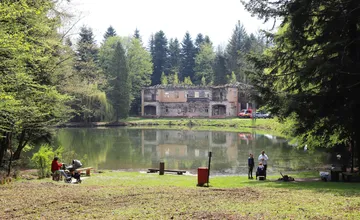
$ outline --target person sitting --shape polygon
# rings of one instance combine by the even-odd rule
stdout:
[[[54,157],[53,162],[52,160],[51,171],[53,174],[53,175],[55,174],[59,174],[63,176],[64,176],[67,181],[71,180],[71,177],[67,176],[67,175],[64,170],[59,169],[62,167],[62,163],[59,163],[58,160],[59,158],[58,157]]]
[[[265,180],[266,178],[266,172],[265,168],[261,162],[260,162],[256,172],[256,179],[257,179],[259,175],[259,177],[263,176]],[[260,181],[260,178],[259,179]]]

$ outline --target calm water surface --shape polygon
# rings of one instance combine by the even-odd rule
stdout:
[[[299,150],[289,145],[286,139],[280,138],[270,135],[257,134],[255,131],[251,133],[241,132],[236,133],[212,131],[172,130],[142,129],[134,128],[68,128],[57,130],[55,142],[64,147],[64,162],[70,161],[73,157],[82,160],[84,166],[89,166],[99,169],[124,170],[144,170],[159,167],[159,162],[165,162],[165,168],[186,170],[192,173],[196,173],[198,167],[207,166],[208,162],[208,152],[212,151],[211,175],[237,175],[247,174],[247,160],[249,153],[253,153],[256,159],[261,151],[265,150],[269,158],[268,172],[273,173],[283,171],[298,171],[316,167],[320,167],[327,163],[328,154],[320,151],[310,152]]]

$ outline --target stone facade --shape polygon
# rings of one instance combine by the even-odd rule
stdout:
[[[216,118],[235,117],[239,111],[238,99],[238,87],[235,85],[213,86],[179,86],[169,85],[165,86],[161,85],[149,87],[142,89],[142,109],[141,113],[143,117],[197,117]]]

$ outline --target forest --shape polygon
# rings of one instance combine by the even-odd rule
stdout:
[[[83,26],[76,40],[71,40],[66,33],[58,32],[70,15],[58,9],[59,0],[42,0],[34,1],[26,0],[12,1],[0,1],[0,162],[8,149],[13,149],[11,157],[16,160],[26,146],[51,139],[50,127],[69,121],[78,122],[116,121],[139,113],[141,87],[159,84],[176,84],[217,85],[239,81],[253,85],[259,92],[256,102],[269,108],[284,124],[289,126],[288,135],[297,137],[296,142],[300,145],[308,144],[310,148],[323,147],[343,146],[351,150],[353,158],[360,143],[360,105],[358,96],[360,88],[360,2],[356,0],[320,1],[310,0],[281,0],[276,2],[268,0],[254,0],[242,1],[246,9],[255,16],[265,21],[280,22],[278,30],[247,33],[241,21],[234,24],[231,37],[225,47],[218,47],[211,42],[211,36],[205,36],[200,33],[184,33],[183,39],[172,38],[160,30],[155,30],[151,39],[142,39],[140,30],[134,29],[133,36],[118,36],[115,29],[110,26],[104,34],[102,42],[96,42],[91,26]]]

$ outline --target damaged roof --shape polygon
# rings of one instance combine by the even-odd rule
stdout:
[[[172,84],[164,85],[159,84],[157,85],[147,87],[143,87],[143,89],[208,89],[227,88],[240,88],[238,87],[247,88],[252,88],[253,86],[248,84],[237,82],[235,83],[228,84],[222,85],[212,86],[194,85],[185,85],[181,84],[175,85]]]

